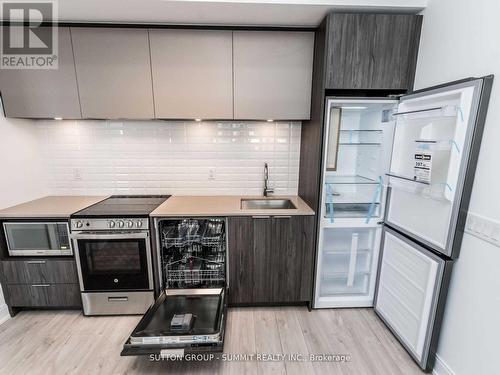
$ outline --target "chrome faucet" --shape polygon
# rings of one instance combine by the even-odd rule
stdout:
[[[269,193],[274,193],[274,189],[268,187],[269,174],[267,161],[264,166],[264,188],[263,193],[264,197],[267,197]]]

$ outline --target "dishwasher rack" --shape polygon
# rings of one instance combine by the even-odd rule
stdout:
[[[162,220],[159,225],[161,244],[161,264],[165,288],[211,288],[224,286],[226,278],[226,243],[225,220],[218,218],[199,219],[194,217],[184,219],[174,219]]]

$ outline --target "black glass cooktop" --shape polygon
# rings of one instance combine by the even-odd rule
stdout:
[[[128,217],[147,216],[166,200],[171,196],[167,195],[115,195],[106,199],[80,211],[72,215],[74,217]]]

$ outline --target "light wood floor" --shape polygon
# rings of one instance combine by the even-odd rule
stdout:
[[[371,309],[348,309],[316,310],[309,312],[306,308],[285,307],[281,308],[241,308],[229,310],[224,353],[236,354],[263,353],[317,354],[324,353],[347,354],[351,361],[342,363],[328,362],[306,362],[280,361],[272,362],[250,361],[230,362],[222,361],[200,362],[184,362],[150,361],[148,357],[120,357],[121,346],[139,320],[140,316],[106,317],[85,317],[78,311],[37,311],[23,312],[0,326],[0,374],[138,374],[163,373],[182,374],[216,373],[233,374],[370,374],[421,374],[420,370]]]

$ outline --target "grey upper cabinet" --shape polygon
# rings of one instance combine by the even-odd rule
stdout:
[[[232,31],[155,29],[149,30],[150,37],[151,59],[156,118],[187,119],[201,118],[206,119],[233,119],[232,46]]]
[[[70,34],[68,27],[58,27],[58,69],[18,69],[0,70],[0,88],[4,110],[7,117],[33,118],[59,118],[76,119],[81,118],[80,108]]]
[[[407,90],[412,89],[417,58],[422,16],[414,15],[380,14],[355,14],[333,13],[328,16],[327,55],[326,89],[382,89]]]
[[[105,118],[150,119],[154,117],[153,99],[148,34],[148,29],[100,28],[71,28],[72,37],[82,113],[83,118]]]
[[[310,115],[311,84],[312,72],[314,33],[310,32],[252,31],[234,31],[233,36],[234,102],[234,119],[298,119],[309,119]]]

